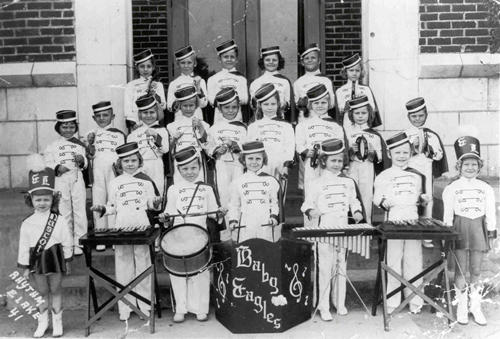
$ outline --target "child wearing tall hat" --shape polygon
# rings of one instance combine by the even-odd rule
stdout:
[[[418,209],[419,205],[425,205],[430,199],[425,190],[425,176],[418,171],[408,166],[411,153],[410,141],[403,131],[386,140],[386,144],[390,151],[392,166],[382,172],[375,178],[373,203],[386,211],[386,220],[390,221],[413,220],[419,218]],[[412,278],[422,271],[422,248],[420,240],[406,239],[392,239],[387,241],[387,265],[397,273],[407,280]],[[392,313],[400,304],[400,294],[396,294],[387,300],[388,313]],[[410,312],[419,313],[423,304],[422,299],[417,296],[412,298],[409,304]],[[387,291],[392,291],[400,286],[400,282],[388,274]],[[405,298],[411,294],[410,289],[404,289]],[[413,283],[418,286],[422,283],[422,279],[418,279]]]
[[[477,178],[483,165],[480,152],[480,141],[472,136],[465,136],[457,139],[454,144],[457,161],[456,168],[460,176],[446,186],[442,196],[444,208],[443,221],[446,225],[453,225],[455,229],[461,236],[459,240],[455,242],[454,252],[457,262],[455,270],[455,286],[457,306],[457,322],[463,325],[468,324],[468,313],[472,313],[475,322],[480,325],[486,325],[487,321],[481,309],[482,296],[485,294],[483,285],[480,279],[481,267],[484,254],[490,250],[497,235],[495,197],[493,188],[487,183]],[[466,280],[467,270],[470,275],[470,281]]]
[[[102,101],[92,105],[93,113],[93,118],[97,125],[97,128],[87,133],[87,139],[89,151],[89,158],[91,158],[93,179],[92,192],[92,198],[93,204],[97,204],[104,205],[107,200],[107,192],[110,182],[115,176],[115,170],[114,165],[117,159],[115,148],[125,143],[126,138],[123,132],[113,127],[112,124],[115,117],[111,103],[108,101]],[[94,213],[94,228],[103,228],[114,227],[114,221],[112,217],[100,218]],[[105,245],[98,245],[97,250],[103,250]]]
[[[159,192],[151,178],[142,171],[143,161],[138,144],[134,142],[129,142],[117,147],[116,152],[118,156],[117,166],[122,174],[112,179],[109,186],[107,203],[103,205],[92,205],[91,210],[102,215],[115,215],[116,219],[115,228],[123,228],[150,225],[148,211],[159,209],[161,204]],[[115,269],[116,281],[122,285],[126,285],[147,269],[151,265],[148,245],[115,245]],[[134,291],[150,300],[151,277],[147,277],[135,287]],[[148,316],[150,309],[149,305],[127,294],[126,299],[133,304],[137,304],[140,310]],[[130,307],[120,300],[118,306],[120,320],[124,321],[128,319],[131,311]]]
[[[259,68],[263,71],[262,75],[253,81],[250,85],[249,91],[253,109],[256,110],[255,94],[264,84],[269,83],[273,84],[279,94],[280,104],[280,108],[283,113],[283,118],[288,121],[293,123],[296,121],[295,112],[295,104],[293,94],[292,84],[289,79],[279,72],[284,68],[285,62],[280,50],[280,46],[273,46],[271,47],[261,48],[258,63]]]
[[[214,219],[221,224],[225,211],[218,202],[213,187],[196,179],[200,176],[201,166],[201,159],[197,150],[190,146],[177,152],[174,156],[181,178],[168,188],[167,203],[164,213],[159,216],[164,220],[168,220],[173,226],[186,223],[195,224],[207,229],[207,217],[204,213],[218,211],[217,213],[208,214],[208,218]],[[204,321],[208,319],[209,306],[210,272],[208,269],[191,277],[181,277],[169,274],[175,301],[175,312],[173,321],[177,323],[184,321],[186,312],[195,313],[198,321]],[[188,246],[190,242],[195,241],[190,235],[183,236],[179,234],[176,247],[181,248]],[[168,216],[181,213],[188,216],[169,218]],[[193,214],[204,214],[200,216],[189,216]]]
[[[257,103],[256,115],[260,118],[248,126],[248,140],[258,140],[263,142],[268,156],[268,162],[266,171],[278,179],[287,172],[288,167],[293,161],[295,153],[295,137],[292,125],[287,121],[282,119],[282,107],[280,103],[280,96],[275,86],[271,83],[266,83],[257,90],[254,96]]]
[[[37,290],[43,298],[43,302],[37,306],[39,310],[38,324],[33,337],[38,338],[43,336],[49,325],[49,308],[51,309],[52,319],[53,337],[58,337],[63,335],[62,314],[62,277],[66,270],[66,263],[72,259],[73,247],[73,240],[65,218],[58,213],[59,193],[54,190],[55,184],[55,173],[53,169],[46,166],[41,156],[36,154],[27,158],[29,172],[28,177],[29,190],[25,198],[27,205],[33,208],[33,214],[23,220],[20,231],[17,266],[24,269],[23,274],[26,278],[31,277]]]
[[[428,115],[426,105],[424,98],[420,97],[411,100],[406,103],[406,107],[408,114],[408,118],[412,126],[405,131],[409,138],[412,148],[412,155],[409,162],[409,166],[416,169],[426,176],[426,191],[432,198],[433,194],[433,179],[439,177],[448,170],[447,158],[445,153],[445,149],[438,134],[432,130],[424,126]],[[423,216],[428,217],[432,217],[433,200],[431,199],[427,205],[423,210]],[[429,248],[433,247],[432,240],[423,240],[423,246]]]
[[[82,248],[79,245],[79,238],[87,232],[88,224],[86,212],[86,192],[82,172],[88,165],[86,145],[76,137],[78,130],[76,112],[72,110],[63,110],[56,113],[56,119],[55,130],[61,136],[48,145],[44,152],[44,158],[47,166],[54,169],[56,177],[55,180],[55,190],[61,192],[61,198],[59,204],[59,211],[69,227],[73,238],[74,254],[79,255],[83,254]]]
[[[163,110],[168,106],[165,97],[165,92],[163,84],[155,79],[156,73],[157,71],[153,53],[148,49],[134,55],[134,64],[139,77],[136,79],[131,81],[125,86],[124,101],[124,113],[127,127],[130,131],[136,128],[136,124],[141,120],[138,116],[138,108],[136,104],[136,100],[144,95],[155,96],[156,99],[160,107],[158,119],[160,122],[163,118]]]
[[[360,81],[364,76],[364,71],[361,57],[357,53],[351,56],[342,60],[343,67],[341,71],[341,75],[347,81],[344,85],[337,89],[335,93],[337,101],[337,121],[345,127],[351,122],[346,115],[349,109],[346,104],[351,100],[361,96],[366,96],[373,113],[372,127],[379,127],[382,123],[378,107],[371,89],[367,86],[361,84]]]
[[[203,119],[202,108],[206,107],[208,102],[207,95],[207,86],[205,80],[198,75],[194,75],[194,70],[197,64],[195,52],[190,44],[178,50],[174,54],[176,63],[182,73],[169,84],[167,92],[167,110],[173,112],[175,115],[175,119],[180,118],[182,114],[179,107],[175,104],[177,100],[175,93],[180,89],[189,86],[193,86],[195,87],[198,99],[198,106],[195,111],[194,116],[199,119]]]
[[[205,176],[207,172],[206,166],[206,162],[202,154],[207,142],[207,132],[210,127],[208,124],[196,116],[197,109],[199,108],[199,98],[197,88],[192,84],[187,84],[182,87],[179,87],[175,93],[176,101],[182,116],[177,117],[175,121],[167,125],[167,129],[169,133],[171,143],[170,148],[171,153],[174,154],[183,149],[189,147],[194,147],[198,153],[202,156],[202,165],[199,180],[206,181]],[[181,178],[174,160],[174,183]]]
[[[223,118],[215,122],[208,132],[208,136],[209,140],[207,149],[208,155],[215,159],[215,180],[222,207],[228,208],[230,196],[231,183],[237,178],[243,174],[243,166],[239,161],[239,157],[241,150],[241,144],[246,141],[247,135],[247,126],[236,118],[240,108],[238,93],[232,88],[221,89],[215,98],[215,103]]]
[[[343,128],[328,116],[328,110],[331,105],[332,98],[327,88],[324,84],[319,84],[307,90],[308,111],[310,111],[310,117],[302,121],[296,126],[295,137],[296,151],[304,162],[304,174],[303,187],[298,187],[307,190],[309,182],[319,175],[320,169],[318,166],[317,159],[321,142],[327,139],[334,138],[345,140],[345,134]]]
[[[357,196],[356,184],[352,179],[341,174],[344,165],[345,151],[344,142],[339,139],[327,139],[321,143],[321,153],[319,157],[319,166],[323,169],[321,176],[311,181],[310,186],[306,191],[305,201],[302,205],[301,210],[314,225],[318,227],[346,226],[348,222],[348,214],[350,211],[356,223],[360,222],[364,217],[363,207]],[[346,315],[348,311],[345,306],[346,282],[346,249],[333,244],[316,242],[314,246],[317,269],[316,274],[316,299],[321,318],[325,321],[333,320],[330,310],[330,294],[338,315]],[[331,276],[338,261],[341,271],[335,276]]]
[[[221,70],[209,78],[207,82],[208,98],[209,102],[215,108],[214,115],[214,123],[220,120],[222,116],[215,102],[215,98],[221,89],[228,87],[232,88],[237,92],[240,106],[240,110],[237,115],[236,119],[247,123],[250,119],[246,106],[248,103],[248,91],[247,80],[244,75],[236,70],[236,66],[238,63],[238,47],[234,41],[235,40],[229,40],[217,46],[216,49],[219,60],[222,66]]]
[[[280,219],[280,208],[279,195],[280,185],[274,177],[266,173],[263,169],[267,163],[268,159],[263,143],[260,141],[250,141],[242,144],[242,151],[240,157],[240,162],[244,165],[245,173],[231,183],[231,196],[228,215],[229,225],[232,232],[232,239],[239,243],[252,238],[259,238],[274,242],[278,241],[281,236],[281,228],[278,224]]]
[[[390,163],[385,142],[381,135],[375,130],[372,127],[375,115],[371,105],[367,96],[363,95],[348,101],[348,123],[344,124],[346,134],[349,144],[348,154],[349,156],[349,168],[348,175],[355,180],[359,187],[364,207],[366,211],[366,221],[371,224],[371,219],[373,195],[373,185],[375,176],[385,169],[390,167]]]
[[[143,168],[144,173],[148,175],[154,182],[163,198],[165,183],[164,164],[161,156],[169,151],[169,135],[166,128],[159,124],[158,118],[161,107],[154,96],[143,96],[136,101],[140,122],[139,126],[128,135],[127,142],[135,142],[138,144],[140,153],[144,161]]]

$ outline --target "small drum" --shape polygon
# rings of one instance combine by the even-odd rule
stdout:
[[[200,226],[195,224],[186,223],[177,225],[168,229],[161,237],[160,244],[163,254],[163,264],[167,271],[175,276],[184,277],[192,276],[200,273],[207,269],[212,259],[212,253],[209,242],[209,234],[207,230]]]

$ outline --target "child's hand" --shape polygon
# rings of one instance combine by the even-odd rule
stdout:
[[[158,134],[154,129],[150,128],[148,128],[145,132],[145,134],[149,137],[156,137],[157,133]]]
[[[218,210],[217,214],[221,216],[225,216],[227,214],[228,210],[228,209],[221,206],[221,207],[218,208]]]
[[[353,142],[351,146],[350,144],[350,148],[351,148],[353,153],[357,153],[359,150],[358,144],[354,142],[354,144]]]
[[[90,210],[94,212],[99,212],[97,213],[101,214],[105,213],[106,209],[104,205],[95,205],[91,206]]]
[[[393,205],[393,204],[389,199],[385,199],[385,197],[380,204],[382,208],[386,209],[384,210],[389,210]]]
[[[28,278],[30,273],[30,270],[28,269],[24,269],[23,272],[23,277]]]
[[[226,144],[222,144],[221,146],[217,147],[216,151],[215,149],[215,154],[216,156],[220,156],[224,154],[228,151],[228,148]]]
[[[93,145],[95,141],[95,134],[94,132],[90,132],[87,136],[87,139],[88,145]]]
[[[355,222],[355,223],[359,223],[363,218],[363,216],[361,212],[358,211],[353,214],[353,218]]]
[[[65,173],[70,171],[67,167],[63,165],[59,165],[57,169],[57,174],[60,175],[64,174]]]
[[[176,131],[172,134],[172,138],[176,140],[180,139],[184,133],[178,130]]]
[[[430,199],[431,199],[429,195],[425,194],[421,194],[420,197],[420,205],[423,206],[427,206],[428,202],[429,204]]]
[[[312,158],[315,152],[313,149],[308,149],[306,154],[306,158]]]
[[[84,158],[81,154],[78,154],[74,155],[74,160],[77,166],[81,168],[84,166]]]
[[[320,211],[316,209],[311,209],[310,211],[309,209],[308,216],[309,220],[316,219],[314,218],[319,218],[321,215]]]
[[[165,223],[170,220],[169,214],[167,213],[160,213],[158,216],[159,221],[163,223]]]
[[[162,201],[162,197],[155,197],[153,200],[153,207],[154,209],[158,209],[161,205]]]
[[[238,221],[232,220],[234,221],[230,221],[229,224],[229,229],[232,230],[233,230],[238,227],[239,224]]]

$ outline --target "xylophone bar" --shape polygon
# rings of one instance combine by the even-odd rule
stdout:
[[[370,259],[370,243],[373,236],[346,236],[324,237],[296,237],[310,242],[315,242],[326,243],[343,248],[345,248],[350,251],[358,254],[366,258],[366,259]]]

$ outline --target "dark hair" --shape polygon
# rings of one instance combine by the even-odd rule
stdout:
[[[258,61],[258,65],[261,70],[265,70],[264,62],[264,58],[267,56],[275,54],[278,56],[278,65],[277,70],[280,70],[284,68],[285,64],[285,60],[279,52],[274,53],[270,54],[269,54],[263,57],[260,57]]]
[[[373,122],[375,118],[375,114],[371,104],[366,105],[366,106],[368,109],[368,118],[367,123],[369,127],[372,127],[373,126]],[[354,109],[351,109],[348,104],[348,101],[346,104],[346,108],[348,111],[348,117],[352,124],[354,124],[354,120],[353,115]]]
[[[278,91],[276,91],[276,93],[265,101],[269,100],[270,98],[274,97],[277,99],[277,103],[278,107],[277,109],[276,116],[280,119],[281,119],[283,118],[283,114],[281,105],[280,98]],[[263,113],[261,107],[261,103],[257,103],[257,108],[255,112],[255,120],[257,120],[262,119],[263,115]]]
[[[121,174],[123,173],[122,160],[123,159],[119,157],[116,161],[116,167],[117,169],[120,173]],[[142,155],[138,152],[135,153],[128,156],[134,155],[138,155],[137,156],[139,160],[139,167],[142,167],[144,163],[144,161]]]
[[[57,121],[54,127],[55,131],[59,134],[61,135],[60,130],[61,125],[66,122]],[[76,127],[75,132],[76,134],[79,131],[79,127],[77,122],[75,121],[68,121],[74,123]]]
[[[151,60],[152,65],[153,69],[152,74],[152,79],[155,80],[159,73],[159,70],[156,64],[154,56],[149,59],[142,62],[134,65],[134,78],[138,78],[140,75],[138,70],[138,66],[142,63],[147,62],[145,61]]]
[[[59,204],[61,196],[61,194],[59,191],[55,191],[51,194],[53,199],[52,204],[50,210],[52,213],[59,214]],[[33,193],[26,193],[24,196],[25,203],[28,207],[33,208],[35,208],[34,207],[32,199],[32,195],[50,195],[48,194],[38,194],[35,192]]]
[[[243,166],[246,171],[246,167],[245,156],[248,155],[253,154],[255,153],[246,154],[245,154],[242,152],[241,152],[238,159],[239,161]],[[268,163],[268,159],[267,152],[264,150],[265,151],[257,152],[256,153],[263,153],[263,167],[267,165]]]
[[[347,76],[347,69],[346,67],[342,67],[340,73],[341,77],[346,80],[348,79]],[[361,80],[365,75],[365,71],[362,63],[363,62],[359,63],[361,68],[360,77]],[[354,67],[353,65],[352,67]]]
[[[208,78],[216,73],[215,71],[211,71],[209,70],[209,66],[204,57],[197,56],[195,60],[196,64],[193,71],[194,74],[199,76],[205,80],[207,82]]]

